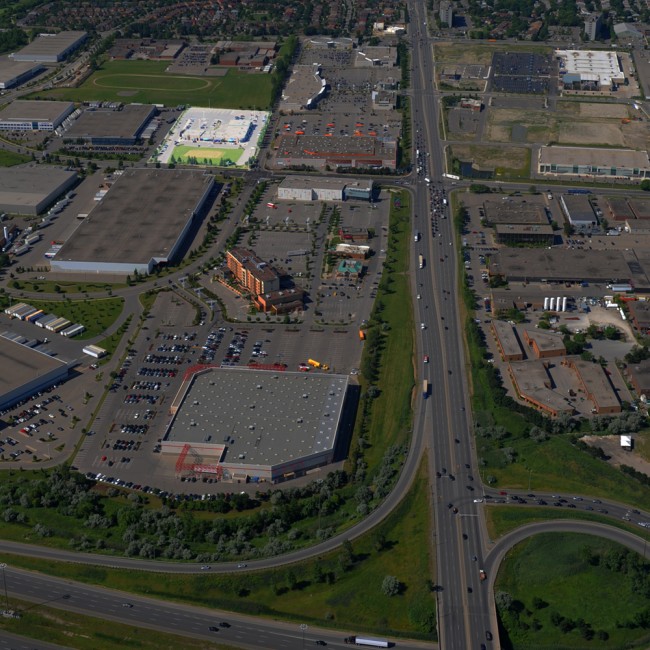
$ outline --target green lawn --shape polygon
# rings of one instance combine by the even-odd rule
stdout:
[[[10,607],[23,613],[20,620],[0,618],[0,630],[37,640],[82,650],[114,650],[126,648],[145,650],[175,650],[179,648],[186,650],[235,650],[234,646],[195,639],[137,627],[57,609],[43,605],[36,606],[32,603],[10,599]]]
[[[126,284],[90,283],[63,281],[38,280],[30,281],[17,280],[11,285],[18,290],[42,293],[54,293],[57,285],[65,292],[76,293],[93,293],[119,289],[126,287]]]
[[[631,532],[640,537],[650,540],[650,531],[633,524],[602,514],[574,509],[539,507],[535,507],[489,506],[486,510],[486,520],[488,532],[492,540],[496,540],[507,533],[525,524],[558,519],[566,519],[586,521],[593,521],[605,524]]]
[[[649,565],[645,563],[645,577],[635,581],[631,571],[635,557],[643,560],[633,553],[623,563],[623,572],[607,568],[627,550],[614,543],[591,536],[575,534],[542,534],[529,539],[510,551],[499,572],[495,588],[496,596],[499,603],[498,591],[507,592],[513,598],[512,607],[499,607],[500,621],[507,632],[502,639],[503,647],[515,650],[542,649],[622,648],[639,647],[647,648],[650,635],[647,629],[619,627],[618,623],[629,623],[638,613],[649,610],[647,594]],[[578,628],[562,631],[552,620],[554,613],[577,623],[580,618],[590,625],[595,635],[590,641],[583,637]]]
[[[30,161],[31,157],[26,155],[0,149],[0,167],[10,167],[16,165],[22,164]]]
[[[83,324],[87,329],[75,339],[81,340],[95,337],[103,333],[119,316],[122,310],[124,300],[120,297],[109,298],[76,300],[42,301],[28,299],[24,300],[34,307],[67,319],[74,323]]]
[[[213,164],[219,166],[223,166],[226,161],[235,165],[241,157],[243,150],[239,149],[215,148],[206,146],[198,147],[196,146],[181,145],[174,147],[172,156],[179,163],[187,163],[189,158],[196,158],[199,164]]]
[[[165,62],[149,61],[107,61],[78,88],[60,88],[38,92],[34,97],[75,101],[120,101],[126,103],[157,103],[173,106],[181,104],[227,108],[251,108],[263,109],[269,106],[271,95],[271,76],[267,74],[249,74],[230,69],[224,77],[211,76],[199,77],[165,73],[169,64]]]
[[[23,556],[1,555],[0,559],[12,565],[36,570],[43,573],[154,597],[256,615],[275,617],[329,627],[370,632],[384,636],[407,636],[430,640],[435,638],[435,600],[427,582],[432,574],[430,509],[426,463],[422,463],[413,487],[392,514],[373,531],[352,543],[352,564],[344,565],[342,550],[282,569],[232,575],[204,574],[190,576],[127,571],[32,559]],[[394,575],[403,585],[401,594],[391,597],[382,594],[381,585],[386,575]]]

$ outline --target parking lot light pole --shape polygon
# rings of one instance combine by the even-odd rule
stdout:
[[[0,563],[0,569],[2,569],[3,583],[4,587],[5,599],[5,608],[7,611],[9,610],[8,593],[7,587],[5,570],[8,564],[4,563]]]
[[[304,650],[305,636],[305,631],[306,631],[308,627],[307,625],[303,623],[303,624],[300,625],[300,629],[302,632],[302,647]]]

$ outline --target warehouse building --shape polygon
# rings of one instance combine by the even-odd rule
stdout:
[[[29,215],[35,216],[42,212],[53,203],[63,194],[76,184],[78,177],[75,172],[66,170],[48,165],[49,166],[40,166],[0,168],[0,212]]]
[[[578,358],[571,358],[567,361],[570,368],[575,372],[582,390],[585,392],[588,398],[594,405],[592,412],[599,414],[605,414],[620,413],[622,409],[618,396],[605,372],[605,370],[600,364],[589,361],[584,361]]]
[[[0,375],[0,410],[8,408],[20,401],[59,382],[64,381],[68,376],[72,364],[55,358],[0,335],[0,359],[2,359],[2,371]]]
[[[562,194],[560,197],[560,203],[562,210],[572,227],[579,231],[589,231],[598,225],[598,220],[588,196],[583,194]]]
[[[251,251],[240,247],[235,247],[228,251],[226,257],[227,268],[231,271],[237,282],[255,296],[280,291],[280,276],[275,270]]]
[[[552,226],[548,225],[505,224],[499,224],[495,227],[497,243],[508,245],[529,244],[542,245],[549,246],[553,244],[554,238],[554,232]]]
[[[599,177],[637,179],[650,178],[650,159],[646,151],[624,150],[620,149],[571,147],[541,146],[539,150],[538,159],[538,170],[539,174],[556,175],[571,175],[583,177]]]
[[[305,110],[313,109],[321,98],[325,95],[327,83],[325,79],[321,77],[321,69],[319,64],[311,65],[295,65],[291,75],[283,91],[280,103],[280,110],[288,112],[299,112]]]
[[[54,131],[74,110],[73,102],[15,100],[0,112],[0,130],[23,131]]]
[[[557,417],[561,415],[572,415],[575,410],[567,398],[553,388],[554,383],[548,372],[547,366],[541,361],[521,361],[508,363],[508,373],[518,397],[524,401],[552,417]]]
[[[524,355],[519,338],[515,329],[512,325],[504,321],[494,319],[491,323],[495,339],[503,360],[506,361],[520,361],[524,360]]]
[[[0,89],[5,90],[26,82],[44,70],[46,67],[39,63],[27,62],[19,62],[7,57],[0,57]]]
[[[561,335],[550,332],[546,332],[536,329],[537,330],[526,329],[524,332],[524,339],[528,345],[533,351],[536,358],[540,359],[545,358],[562,356],[566,356],[566,348]]]
[[[308,201],[343,201],[347,199],[354,199],[371,200],[373,193],[373,180],[347,180],[325,177],[317,178],[292,176],[284,179],[278,188],[278,199]]]
[[[30,43],[17,52],[10,55],[14,61],[18,61],[48,63],[56,63],[65,60],[67,56],[83,44],[87,37],[86,31],[63,31],[55,34],[49,33],[41,33]]]
[[[633,387],[638,396],[650,397],[650,360],[643,360],[638,363],[629,365],[626,368],[625,373],[629,382]]]
[[[85,219],[50,262],[53,271],[87,274],[107,274],[126,275],[135,273],[148,274],[158,265],[176,261],[188,235],[201,219],[214,185],[214,177],[195,171],[157,169],[128,169],[118,178],[103,199]]]
[[[92,145],[107,145],[126,146],[135,144],[150,121],[156,115],[157,109],[152,105],[130,104],[122,107],[118,110],[107,108],[95,108],[85,110],[73,123],[64,135],[65,138],[81,140]]]
[[[162,453],[178,454],[177,474],[212,476],[226,480],[253,481],[263,480],[277,482],[303,475],[310,470],[330,464],[334,460],[337,437],[349,424],[346,414],[347,376],[318,373],[302,373],[229,368],[225,369],[209,368],[188,374],[171,407],[172,419],[162,439]]]
[[[397,164],[397,141],[380,139],[373,136],[339,137],[289,135],[285,134],[278,137],[272,164],[275,168],[280,169],[305,166],[323,171],[330,169],[335,172],[337,168],[346,168],[395,169]]]
[[[632,323],[639,333],[646,335],[650,330],[650,303],[646,301],[629,301],[627,305]]]
[[[623,84],[625,80],[623,68],[616,52],[600,50],[556,50],[555,55],[559,62],[560,69],[559,75],[565,90],[591,90],[595,91],[606,90],[614,90],[618,84]]]

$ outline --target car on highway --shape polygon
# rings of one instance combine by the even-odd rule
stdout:
[[[214,632],[218,632],[219,630],[219,628],[215,626],[210,626],[209,629],[209,631]]]
[[[133,604],[126,602],[124,603],[122,603],[122,607],[127,608],[133,608]]]
[[[426,325],[423,321],[421,324],[421,330],[425,330],[426,329]]]
[[[219,625],[220,628],[229,628],[231,627],[230,624],[224,621],[222,622],[220,622]]]
[[[207,565],[203,565],[202,567],[201,565],[201,570],[210,570],[211,568],[211,566]]]
[[[429,363],[430,360],[429,355],[424,355],[423,360],[424,363]]]

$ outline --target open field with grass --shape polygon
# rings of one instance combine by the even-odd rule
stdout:
[[[85,331],[76,337],[77,340],[92,338],[99,335],[112,325],[119,316],[122,310],[124,300],[120,297],[113,298],[53,301],[25,300],[33,307],[83,325],[87,327]]]
[[[436,64],[445,63],[459,63],[489,65],[495,52],[510,51],[513,47],[506,43],[485,43],[477,42],[469,44],[464,42],[461,47],[459,43],[451,42],[437,42],[434,46],[434,55]],[[517,51],[520,52],[547,54],[553,50],[547,46],[534,44],[518,44]]]
[[[6,150],[0,150],[0,167],[9,167],[25,163],[30,161],[32,157]]]
[[[489,506],[485,509],[486,514],[487,528],[491,539],[495,540],[518,527],[531,523],[561,519],[592,521],[609,525],[631,532],[640,537],[650,540],[650,531],[636,525],[601,514],[573,509],[538,507]]]
[[[529,539],[510,551],[499,572],[495,588],[500,620],[507,633],[502,636],[503,647],[521,650],[549,648],[562,649],[605,648],[609,650],[617,648],[649,647],[650,633],[647,629],[619,625],[633,622],[648,611],[648,567],[639,556],[614,543],[591,536],[575,534],[542,534]],[[617,566],[617,562],[623,558],[623,564]],[[498,592],[505,592],[508,597],[501,596]]]
[[[524,179],[530,177],[530,151],[527,147],[476,145],[456,145],[451,146],[451,155],[462,161],[472,161],[481,169],[491,169],[495,171],[495,178],[499,180],[512,179]]]
[[[435,633],[435,600],[428,581],[432,575],[430,510],[426,464],[423,463],[412,488],[394,512],[372,532],[355,541],[348,550],[343,549],[316,559],[276,570],[227,575],[175,575],[126,571],[38,560],[20,556],[3,555],[1,559],[15,566],[33,569],[43,573],[163,599],[270,617],[276,617],[324,626],[370,631],[383,636],[410,636],[430,640]],[[381,585],[385,575],[394,575],[402,584],[401,592],[392,598],[382,593]]]
[[[57,285],[62,292],[77,293],[93,293],[102,292],[124,288],[126,284],[87,283],[81,282],[59,281],[41,280],[25,281],[17,279],[12,285],[17,290],[41,293],[55,293]]]
[[[180,145],[173,148],[172,158],[178,163],[187,163],[192,159],[196,159],[197,163],[200,164],[223,166],[228,162],[236,165],[244,150],[239,149],[215,148],[205,146],[198,147],[196,146]]]
[[[111,101],[129,103],[159,103],[171,106],[182,104],[228,108],[268,108],[271,96],[271,75],[241,73],[231,69],[224,77],[200,77],[169,74],[165,72],[169,63],[154,61],[107,61],[78,88],[59,88],[37,93],[38,97],[74,101]]]
[[[516,126],[526,127],[526,142],[531,142],[546,144],[557,139],[558,120],[556,114],[550,111],[540,110],[531,110],[504,108],[492,108],[488,109],[487,139],[494,142],[510,142],[512,138],[512,128]]]
[[[127,648],[142,650],[176,650],[181,647],[185,650],[236,650],[233,646],[174,635],[83,615],[42,605],[35,606],[30,602],[10,599],[10,607],[23,613],[20,620],[0,618],[0,630],[19,635],[32,639],[74,648],[78,650],[112,650]]]

